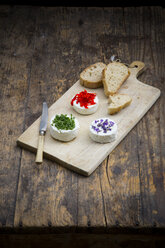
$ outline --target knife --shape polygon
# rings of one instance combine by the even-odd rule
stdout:
[[[36,158],[35,162],[38,163],[42,163],[43,161],[43,153],[44,143],[44,139],[47,127],[48,115],[48,107],[46,102],[43,102],[42,113],[40,124],[39,133],[38,143],[38,147],[37,151]]]

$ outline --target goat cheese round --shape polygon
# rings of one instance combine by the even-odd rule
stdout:
[[[102,118],[95,120],[91,123],[90,128],[90,130],[89,135],[92,140],[96,142],[103,143],[108,143],[114,141],[116,139],[117,131],[117,124],[112,120],[108,118]]]
[[[72,117],[74,120],[75,125],[73,129],[67,129],[69,130],[63,129],[59,129],[55,126],[53,122],[56,116],[54,116],[51,118],[50,125],[50,133],[52,137],[58,140],[63,141],[70,141],[77,137],[79,129],[80,128],[78,120],[76,118]],[[66,116],[70,118],[71,118],[72,115],[64,115]]]
[[[99,100],[96,94],[94,93],[88,92],[85,90],[77,94],[72,98],[71,105],[72,105],[74,110],[80,114],[85,115],[89,115],[95,113],[97,111],[99,104]]]

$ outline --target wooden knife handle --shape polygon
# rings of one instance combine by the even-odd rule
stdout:
[[[37,151],[36,158],[35,162],[38,163],[42,163],[43,161],[43,155],[44,141],[44,137],[46,136],[42,135],[39,135],[38,143],[38,147]]]

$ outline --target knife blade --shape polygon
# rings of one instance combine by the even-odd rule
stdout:
[[[39,130],[38,145],[36,157],[36,163],[42,163],[43,161],[43,153],[44,143],[44,139],[47,127],[48,117],[48,107],[46,102],[43,102],[42,111],[41,119],[40,124]]]

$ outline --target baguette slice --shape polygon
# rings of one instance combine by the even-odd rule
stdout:
[[[131,103],[132,99],[129,95],[121,94],[115,94],[111,96],[109,96],[108,103],[110,103],[108,107],[108,113],[112,115],[113,114],[117,113],[118,112],[122,109],[129,105]]]
[[[102,73],[103,69],[107,66],[104,63],[100,62],[98,62],[88,67],[83,71],[81,72],[80,77],[80,84],[88,88],[97,88],[102,87],[103,83],[102,82]]]
[[[103,82],[105,95],[107,96],[115,94],[128,77],[129,77],[130,73],[129,69],[123,64],[119,62],[111,62],[113,63],[109,63],[103,71]]]

